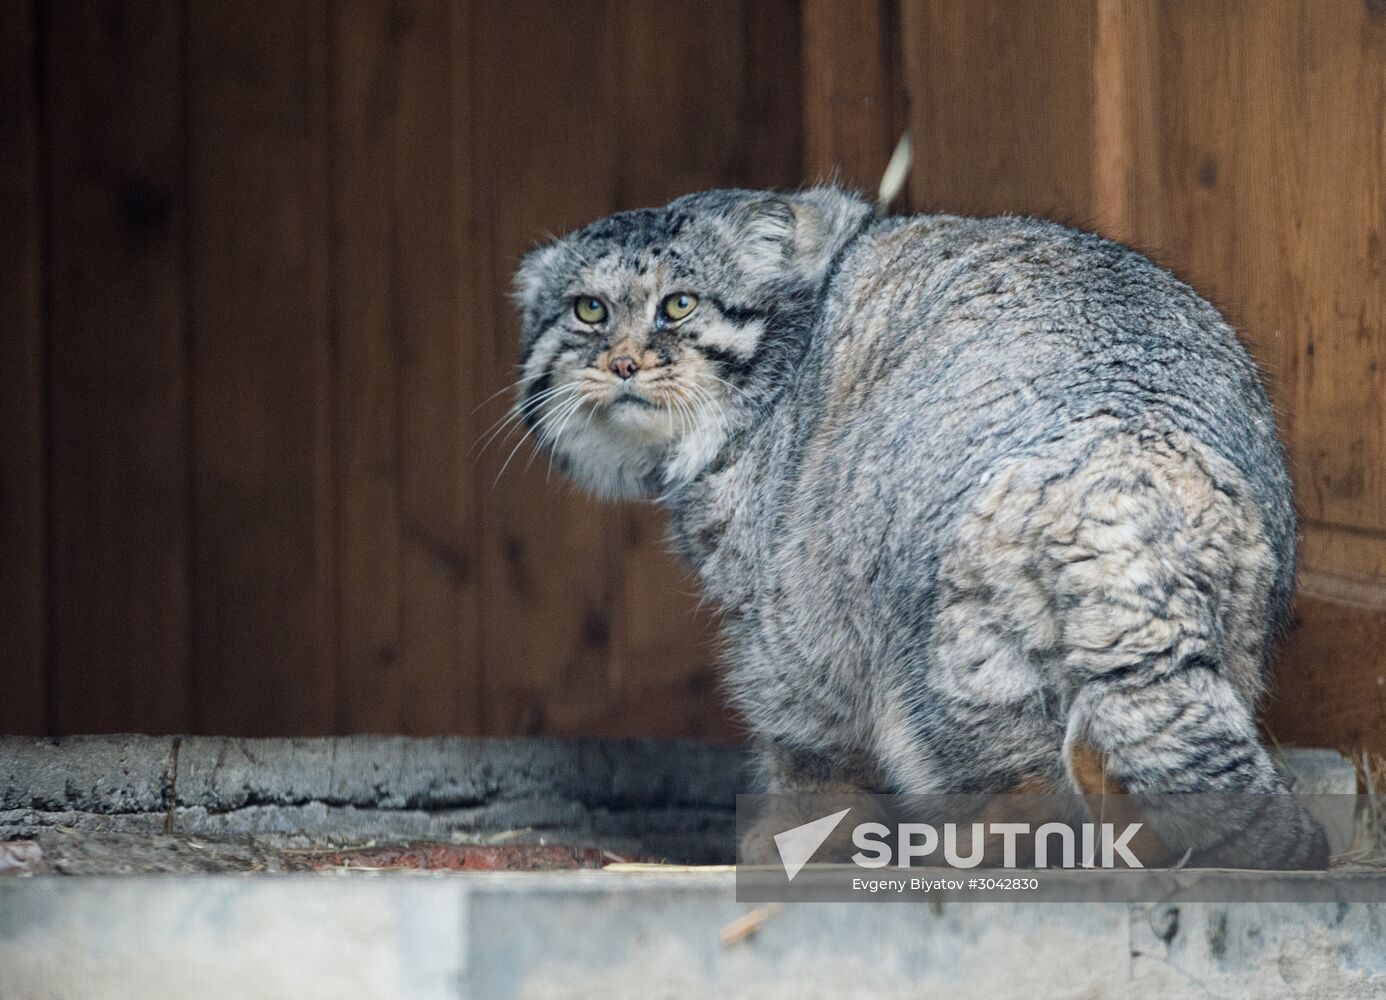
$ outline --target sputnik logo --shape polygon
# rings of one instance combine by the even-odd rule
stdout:
[[[788,881],[792,882],[795,877],[851,810],[850,807],[775,835],[774,839]]]

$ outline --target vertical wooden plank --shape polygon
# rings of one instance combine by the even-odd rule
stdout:
[[[395,259],[396,209],[393,173],[398,106],[397,80],[399,60],[393,0],[355,0],[329,7],[331,30],[331,158],[332,248],[330,297],[334,347],[334,408],[339,620],[339,671],[337,727],[344,731],[396,732],[401,720],[401,692],[398,682],[402,636],[400,578],[399,388],[397,383]]]
[[[863,3],[843,3],[838,0],[804,0],[802,18],[803,110],[806,176],[809,180],[832,179],[861,189],[874,198],[885,166],[905,126],[899,74],[899,33],[895,0],[873,0]]]
[[[468,40],[456,37],[453,6],[441,0],[364,0],[334,7],[332,39],[333,231],[332,306],[336,345],[336,453],[341,626],[338,725],[341,730],[422,733],[477,731],[480,721],[476,636],[475,526],[471,464],[464,442],[470,440],[471,388],[457,322],[463,284],[461,203],[470,191],[458,138],[458,68]]]
[[[1194,287],[1217,303],[1258,359],[1278,405],[1281,432],[1294,449],[1296,414],[1293,407],[1299,317],[1282,312],[1287,301],[1275,289],[1296,266],[1284,256],[1296,252],[1276,229],[1278,220],[1289,221],[1299,214],[1297,207],[1283,213],[1276,202],[1303,197],[1278,159],[1281,125],[1289,126],[1283,144],[1289,150],[1305,141],[1303,120],[1284,121],[1286,88],[1293,88],[1298,71],[1292,62],[1266,63],[1267,57],[1278,47],[1284,55],[1295,30],[1293,23],[1276,27],[1290,10],[1283,4],[1263,17],[1247,9],[1212,3],[1161,15],[1158,32],[1162,154],[1158,163],[1143,166],[1159,175],[1164,209],[1162,249],[1166,258]]]
[[[534,0],[474,7],[473,84],[475,96],[474,167],[479,256],[485,269],[484,288],[466,322],[489,334],[477,351],[478,398],[485,398],[515,379],[518,332],[506,293],[519,255],[549,231],[560,232],[612,211],[617,197],[615,64],[618,57],[614,5],[592,0],[556,6]],[[622,558],[616,514],[547,477],[542,462],[527,470],[523,447],[501,475],[511,445],[503,441],[485,451],[479,466],[485,587],[482,601],[486,731],[500,735],[530,732],[583,733],[609,702],[608,672],[612,654],[612,610]],[[493,419],[506,403],[499,400],[486,414]]]
[[[1303,547],[1307,557],[1301,567],[1293,624],[1267,704],[1266,727],[1278,742],[1337,747],[1356,757],[1363,749],[1386,755],[1386,631],[1386,539],[1378,534],[1357,533],[1312,522],[1304,526]]]
[[[979,216],[1007,212],[1046,216],[1080,224],[1089,223],[1092,213],[1092,62],[1096,15],[1091,4],[1034,0],[977,0],[961,4],[946,0],[901,0],[901,26],[914,155],[910,195],[913,208]]]
[[[711,187],[757,184],[741,157],[744,142],[755,127],[739,113],[754,70],[748,63],[748,34],[740,4],[661,3],[620,6],[618,164],[621,208],[661,204],[681,194]],[[621,566],[613,619],[615,635],[606,709],[586,724],[607,735],[690,735],[718,725],[728,712],[717,700],[708,639],[712,623],[708,615],[698,613],[698,584],[668,551],[664,514],[650,504],[627,504],[620,511]],[[671,159],[669,149],[682,152]]]
[[[790,187],[800,180],[801,115],[794,95],[781,82],[798,77],[797,10],[785,2],[746,5],[680,3],[620,5],[620,36],[618,142],[619,208],[659,204],[691,191],[723,186]],[[627,504],[620,510],[622,560],[613,621],[615,632],[606,706],[583,723],[593,732],[614,735],[731,737],[737,730],[716,686],[712,615],[701,605],[698,582],[668,549],[664,514],[649,504]]]
[[[1363,4],[1326,5],[1278,0],[1248,8],[1207,5],[1165,17],[1163,45],[1168,157],[1164,169],[1170,201],[1180,219],[1166,240],[1198,284],[1231,308],[1276,382],[1298,475],[1299,501],[1306,518],[1358,530],[1386,531],[1386,379],[1382,363],[1386,340],[1386,253],[1383,249],[1383,115],[1386,103],[1386,19]]]
[[[661,203],[676,195],[717,185],[789,186],[799,181],[801,140],[797,90],[782,83],[799,77],[797,5],[781,0],[767,4],[583,4],[556,15],[532,3],[480,11],[476,38],[478,127],[495,147],[479,151],[478,190],[495,196],[480,202],[484,242],[500,268],[492,278],[491,324],[500,335],[482,397],[503,384],[502,364],[514,358],[515,332],[508,305],[497,297],[519,252],[546,231],[561,231],[619,208]],[[484,459],[482,481],[487,552],[485,602],[488,729],[494,732],[537,731],[586,734],[729,735],[733,727],[715,691],[706,617],[695,617],[696,585],[664,550],[662,516],[646,507],[597,507],[546,476],[516,471],[524,450],[493,491],[489,484],[510,450],[504,445]],[[576,92],[564,80],[583,79]]]
[[[744,0],[742,7],[746,40],[742,50],[746,68],[741,116],[742,132],[738,141],[742,157],[740,175],[752,186],[794,188],[816,181],[816,173],[805,168],[805,82],[802,67],[804,16],[801,0]],[[901,118],[896,127],[903,129],[903,91],[898,91]]]
[[[1291,453],[1305,525],[1302,584],[1295,630],[1281,663],[1269,718],[1277,738],[1382,744],[1383,686],[1379,645],[1386,623],[1379,556],[1386,539],[1386,391],[1381,363],[1386,341],[1386,271],[1381,234],[1386,103],[1386,17],[1372,4],[1318,5],[1305,0],[1177,5],[1099,0],[1094,5],[948,4],[938,0],[907,0],[905,13],[907,62],[917,143],[915,202],[922,207],[968,212],[1026,211],[1093,225],[1153,253],[1220,305],[1245,338],[1268,377]]]
[[[1386,261],[1382,238],[1386,102],[1386,16],[1373,4],[1318,4],[1305,0],[1277,0],[1257,5],[1185,5],[1161,11],[1159,46],[1163,161],[1159,172],[1169,211],[1161,241],[1184,275],[1221,305],[1242,331],[1268,374],[1289,446],[1304,530],[1296,624],[1278,669],[1268,723],[1278,738],[1386,750],[1386,673],[1380,653],[1386,622],[1381,554],[1386,548]]]
[[[1159,248],[1161,239],[1161,212],[1158,131],[1159,110],[1158,15],[1156,0],[1097,0],[1093,61],[1092,224],[1102,235],[1143,248]]]
[[[48,209],[50,269],[52,613],[56,727],[60,732],[179,731],[190,727],[188,548],[189,544],[187,385],[184,332],[183,36],[179,9],[171,4],[112,2],[49,5],[46,38],[47,133],[50,169]]]
[[[621,208],[661,204],[677,196],[727,180],[736,173],[739,141],[749,130],[740,119],[740,97],[746,88],[745,35],[741,10],[734,4],[673,0],[667,3],[617,5],[611,8],[619,38],[615,54],[619,78],[616,85],[619,203]]]
[[[191,252],[196,461],[196,709],[201,730],[240,735],[329,733],[334,723],[336,644],[330,421],[330,352],[327,295],[328,234],[326,173],[327,71],[326,7],[318,2],[297,1],[258,5],[189,4],[192,245]]]
[[[470,3],[454,0],[418,0],[404,5],[399,82],[400,118],[396,139],[397,277],[401,441],[400,445],[401,581],[404,629],[401,651],[404,731],[421,734],[482,731],[480,636],[481,537],[472,444],[476,437],[475,345],[463,336],[473,326],[479,289],[472,227]]]
[[[0,734],[40,734],[47,728],[45,678],[47,583],[45,576],[44,357],[42,335],[42,252],[40,226],[40,172],[37,133],[38,95],[34,86],[35,27],[30,3],[9,3],[0,8],[0,50],[7,54],[0,62],[0,217],[8,221],[0,238],[0,346],[0,662],[6,671],[0,685]]]

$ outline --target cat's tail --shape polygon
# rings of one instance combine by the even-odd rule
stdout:
[[[1286,787],[1272,759],[1257,738],[1253,720],[1241,696],[1213,669],[1197,664],[1145,684],[1094,681],[1085,686],[1071,706],[1064,757],[1074,787],[1094,804],[1117,793],[1135,795],[1133,809],[1166,848],[1156,865],[1184,861],[1191,866],[1290,870],[1327,868],[1328,849],[1324,831]]]

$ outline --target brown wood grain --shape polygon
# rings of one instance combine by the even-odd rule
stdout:
[[[1096,232],[1142,249],[1159,249],[1161,235],[1159,101],[1159,41],[1157,0],[1096,0],[1092,61],[1093,106],[1092,110],[1091,221]]]
[[[340,655],[336,725],[344,731],[396,731],[402,722],[401,677],[402,614],[400,482],[401,394],[397,374],[397,312],[396,251],[398,239],[394,143],[399,121],[398,75],[400,56],[393,0],[336,4],[329,12],[331,31],[331,153],[332,247],[330,296],[334,355],[333,416]]]
[[[443,0],[379,1],[338,6],[333,17],[332,201],[333,211],[332,304],[336,354],[334,377],[341,659],[337,722],[341,730],[420,733],[475,731],[480,723],[476,601],[474,483],[470,458],[472,392],[457,319],[467,279],[461,252],[466,228],[459,211],[468,183],[463,171],[464,147],[458,139],[461,69],[453,18],[463,16]]]
[[[1279,742],[1336,747],[1353,754],[1366,750],[1386,754],[1386,586],[1386,538],[1312,523],[1305,525],[1303,560],[1292,628],[1284,646],[1266,710],[1266,728]]]
[[[0,237],[0,357],[0,664],[5,665],[0,687],[0,733],[41,734],[47,730],[46,675],[47,591],[46,571],[45,434],[41,196],[36,91],[34,85],[35,27],[30,4],[7,4],[0,8],[0,89],[0,218],[8,220]]]
[[[1383,197],[1381,116],[1386,93],[1386,24],[1363,5],[1295,4],[1287,0],[1244,8],[1203,4],[1161,22],[1165,202],[1172,217],[1162,241],[1164,250],[1194,284],[1225,307],[1268,372],[1293,459],[1301,510],[1311,520],[1371,531],[1386,530],[1386,374],[1382,370],[1386,300],[1382,238]]]
[[[52,668],[54,675],[54,728],[63,733],[120,729],[161,733],[187,729],[193,721],[189,670],[189,490],[188,369],[185,351],[185,193],[183,183],[182,23],[177,7],[158,3],[51,4],[45,26],[46,135],[49,169],[47,212],[51,386]]]
[[[744,48],[743,13],[737,5],[677,0],[667,3],[622,5],[614,8],[616,39],[616,96],[612,108],[619,152],[617,204],[622,208],[662,204],[676,196],[728,181],[736,176],[743,140],[750,128],[739,113],[750,67]]]
[[[412,733],[480,732],[483,712],[480,643],[481,547],[477,472],[471,449],[477,435],[476,342],[473,309],[479,291],[472,205],[472,39],[467,32],[469,3],[452,0],[422,0],[404,5],[399,78],[400,120],[396,138],[397,253],[400,411],[400,502],[404,633],[401,646],[403,729]]]
[[[739,113],[755,67],[748,61],[742,11],[737,5],[683,2],[666,4],[632,4],[621,9],[618,92],[624,95],[640,89],[642,101],[621,100],[617,109],[619,208],[663,203],[682,194],[711,187],[747,185],[744,141],[755,126]],[[685,715],[681,728],[715,722],[727,714],[715,697],[699,697],[713,671],[707,639],[710,620],[697,614],[698,586],[668,549],[664,513],[651,504],[626,504],[619,509],[617,527],[621,560],[613,602],[613,648],[604,705],[588,710],[584,724],[610,732],[657,733],[668,720],[652,714],[644,701],[676,705]]]
[[[804,0],[802,11],[802,59],[805,180],[809,181],[834,180],[860,189],[874,199],[886,164],[906,124],[901,80],[897,3],[893,0],[845,3],[840,0]],[[903,198],[899,207],[908,206],[908,198]]]
[[[331,380],[328,293],[329,234],[327,185],[328,51],[326,4],[298,1],[263,5],[189,4],[189,48],[191,207],[195,225],[191,248],[196,467],[196,711],[199,730],[232,734],[327,733],[335,727],[336,651],[334,519],[331,460]]]
[[[799,147],[797,115],[786,115],[771,105],[783,81],[798,78],[797,11],[785,2],[744,5],[683,2],[621,7],[618,93],[641,97],[619,101],[617,125],[619,209],[661,203],[691,191],[727,186],[794,187],[803,175],[793,154]],[[620,510],[621,567],[613,603],[615,640],[603,705],[586,706],[573,722],[605,734],[656,735],[673,732],[694,736],[730,737],[737,729],[718,689],[713,640],[715,625],[702,600],[698,582],[670,551],[664,514],[652,504],[626,504]],[[762,141],[767,121],[777,123],[774,143]]]
[[[518,330],[506,293],[519,256],[548,232],[561,232],[613,211],[618,193],[616,92],[620,33],[619,6],[590,0],[559,6],[525,0],[501,5],[479,3],[473,11],[473,83],[476,134],[487,139],[473,145],[479,259],[484,277],[468,320],[476,325],[477,398],[486,398],[517,378]],[[529,463],[531,452],[513,436],[493,442],[478,462],[482,525],[485,727],[489,733],[581,733],[608,705],[623,544],[618,513],[551,477],[542,459]],[[484,424],[502,415],[509,401],[503,394],[482,411]]]
[[[631,4],[621,8],[620,94],[640,93],[640,101],[621,101],[618,128],[621,208],[662,204],[670,198],[711,187],[797,187],[804,175],[795,154],[803,146],[797,95],[782,82],[798,79],[797,12],[790,3],[755,4]],[[641,735],[683,734],[725,738],[736,733],[736,724],[718,688],[714,619],[703,603],[699,584],[669,549],[664,513],[649,504],[625,504],[620,529],[622,546],[621,589],[614,618],[617,641],[611,665],[609,703],[587,723],[603,733]]]
[[[1303,524],[1299,585],[1292,628],[1282,652],[1267,708],[1266,728],[1279,742],[1331,746],[1353,753],[1366,749],[1386,754],[1386,536],[1313,522]]]
[[[1386,22],[1364,5],[1278,1],[1259,5],[1208,4],[1161,10],[1159,33],[1162,231],[1150,237],[1166,260],[1221,305],[1242,333],[1267,374],[1288,445],[1305,529],[1297,623],[1281,658],[1269,715],[1271,730],[1281,739],[1386,750],[1382,676],[1386,671],[1386,605],[1358,599],[1382,578],[1379,554],[1386,543],[1386,375],[1386,258],[1383,254],[1382,116],[1386,113]]]
[[[741,131],[737,144],[743,166],[738,172],[742,183],[794,188],[810,183],[816,178],[805,170],[804,104],[806,91],[803,70],[795,65],[802,62],[803,12],[801,0],[748,0],[742,3],[744,27],[743,59],[748,67],[740,110]]]
[[[1386,19],[1377,3],[938,0],[610,3],[289,0],[283,4],[94,3],[8,4],[0,14],[0,138],[0,410],[0,731],[135,729],[277,734],[361,731],[732,736],[695,583],[664,549],[662,516],[646,505],[605,505],[576,494],[523,445],[493,487],[515,437],[473,459],[472,445],[510,399],[476,405],[515,377],[517,330],[505,292],[519,255],[535,241],[613,211],[716,185],[792,186],[830,173],[872,191],[903,126],[915,136],[910,206],[963,213],[1032,212],[1094,227],[1152,253],[1221,305],[1266,369],[1293,460],[1305,530],[1297,612],[1266,717],[1277,740],[1386,750],[1386,438],[1383,117],[1386,112]]]
[[[1259,361],[1276,400],[1306,523],[1297,623],[1283,654],[1268,717],[1277,739],[1386,747],[1381,685],[1385,609],[1374,603],[1380,566],[1371,559],[1386,537],[1386,419],[1381,368],[1386,300],[1382,242],[1382,116],[1386,107],[1386,21],[1368,5],[1281,0],[1253,5],[1222,3],[1164,5],[1148,0],[1098,0],[1094,6],[907,1],[903,11],[912,118],[917,137],[914,200],[919,207],[969,213],[1032,212],[1092,226],[1154,254],[1223,308]]]
[[[1030,0],[955,2],[948,0],[900,0],[903,58],[914,152],[910,197],[914,209],[986,216],[1007,212],[1045,216],[1077,224],[1089,224],[1093,214],[1092,193],[1093,100],[1092,59],[1096,14],[1091,4]]]

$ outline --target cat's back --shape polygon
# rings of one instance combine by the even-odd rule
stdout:
[[[1279,591],[1287,592],[1293,556],[1294,520],[1282,448],[1275,433],[1272,411],[1252,360],[1214,308],[1178,279],[1128,247],[1058,224],[1026,218],[969,219],[945,215],[878,222],[849,249],[827,291],[812,362],[801,389],[801,406],[809,415],[787,526],[800,539],[823,534],[822,546],[809,545],[813,559],[845,558],[853,542],[870,542],[871,551],[906,549],[925,559],[932,550],[922,539],[946,539],[995,477],[1025,468],[1061,478],[1107,447],[1143,449],[1140,441],[1173,435],[1226,471],[1231,487],[1249,498],[1278,558]]]
[[[1185,284],[1137,252],[1101,237],[1042,220],[1014,217],[983,219],[928,215],[880,222],[851,246],[827,292],[818,345],[817,373],[807,394],[829,441],[851,438],[857,452],[892,466],[891,454],[927,458],[963,474],[990,459],[1065,446],[1096,416],[1132,428],[1168,427],[1189,434],[1254,478],[1275,480],[1267,488],[1288,492],[1270,407],[1254,363],[1217,311]]]
[[[997,390],[1029,388],[1060,403],[1100,397],[1158,403],[1152,392],[1194,397],[1245,393],[1244,403],[1253,409],[1264,401],[1254,367],[1231,330],[1212,307],[1185,284],[1137,252],[1104,238],[1047,221],[1016,217],[977,219],[935,215],[883,222],[852,246],[828,292],[824,313],[824,344],[832,401],[839,417],[850,401],[902,389],[909,395],[982,385],[977,376],[996,381]]]

